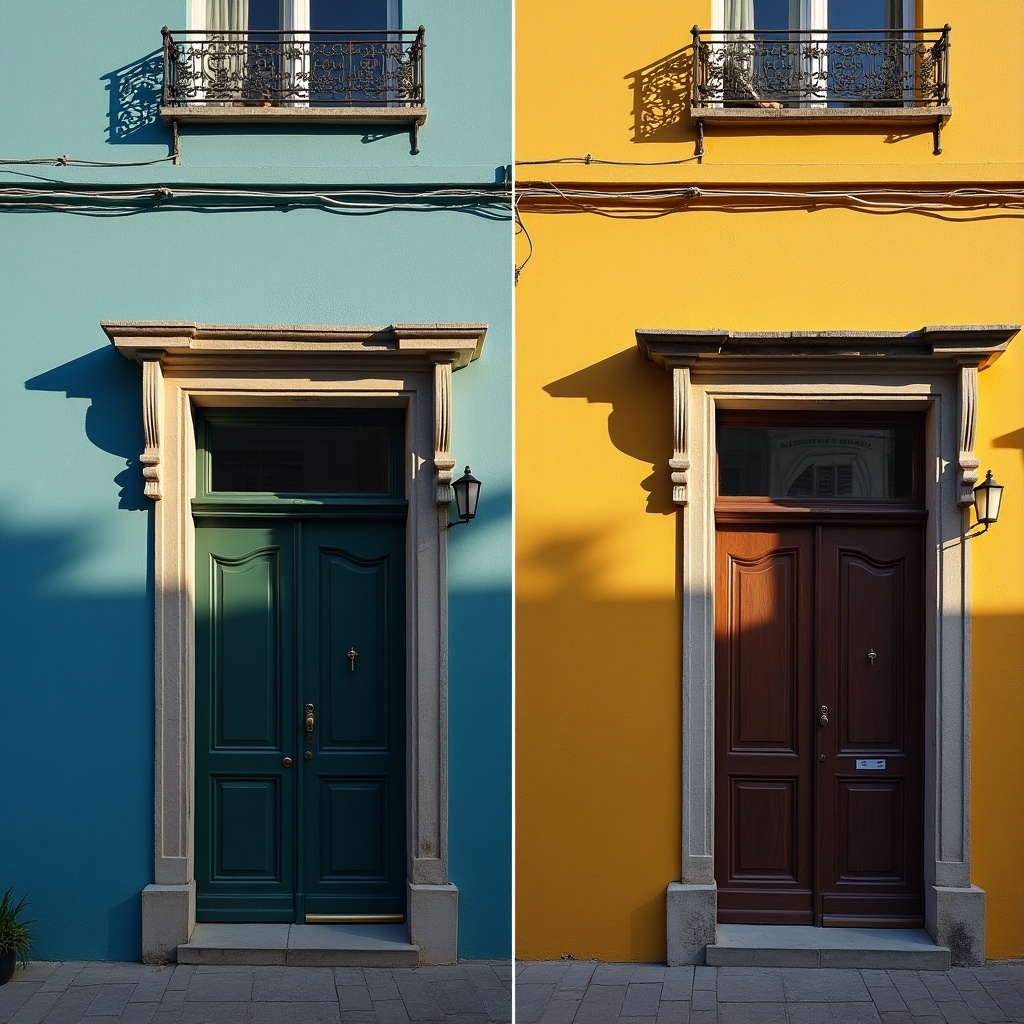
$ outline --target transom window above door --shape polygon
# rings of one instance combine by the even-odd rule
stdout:
[[[820,502],[874,501],[913,502],[920,492],[919,430],[913,420],[846,419],[839,420],[816,417],[763,417],[722,413],[719,420],[717,435],[719,498],[761,498],[775,501]]]
[[[197,426],[197,498],[249,497],[259,500],[296,496],[310,498],[384,501],[404,498],[403,464],[404,412],[400,409],[337,409],[319,410],[233,409],[208,411]]]

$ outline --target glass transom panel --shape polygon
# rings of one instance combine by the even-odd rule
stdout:
[[[208,463],[208,493],[256,493],[260,494],[391,497],[397,481],[400,416],[363,413],[352,416],[336,415],[323,418],[211,418],[206,424],[206,447]]]
[[[718,436],[719,496],[762,497],[777,499],[843,500],[870,499],[911,500],[913,496],[913,429],[908,426],[859,428],[720,426]]]

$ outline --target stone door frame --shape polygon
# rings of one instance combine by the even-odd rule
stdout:
[[[682,517],[682,839],[680,880],[667,888],[667,958],[670,965],[703,963],[707,945],[717,940],[717,894],[714,872],[714,617],[716,414],[718,409],[908,412],[923,414],[925,428],[925,649],[924,826],[925,928],[938,944],[951,947],[954,964],[985,962],[985,893],[971,882],[970,785],[971,727],[970,614],[970,507],[979,464],[973,453],[978,401],[977,374],[1005,349],[1020,325],[970,326],[899,332],[850,331],[758,333],[711,330],[636,330],[640,354],[671,372],[674,386],[672,474],[673,496]]]
[[[154,502],[154,681],[155,685],[154,880],[142,893],[143,961],[174,961],[177,946],[188,941],[195,925],[194,824],[194,525],[190,500],[195,496],[195,442],[192,411],[197,407],[346,405],[397,406],[406,408],[407,576],[407,746],[408,928],[423,963],[449,963],[457,960],[458,891],[448,880],[447,805],[447,588],[446,524],[454,460],[451,455],[452,372],[480,356],[486,324],[408,324],[379,328],[331,326],[205,325],[188,322],[111,321],[100,324],[121,355],[143,365],[142,403],[145,449],[141,457],[146,493]]]

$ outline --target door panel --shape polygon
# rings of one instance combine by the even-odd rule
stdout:
[[[236,778],[211,775],[212,815],[213,820],[211,874],[217,881],[252,880],[276,881],[281,875],[281,844],[278,840],[283,832],[281,778]]]
[[[897,926],[920,925],[923,913],[922,636],[922,564],[920,531],[915,527],[819,525],[805,527],[720,525],[717,535],[716,604],[716,872],[720,922]]]
[[[404,765],[405,732],[404,561],[404,524],[385,522],[362,524],[340,544],[336,531],[322,524],[309,524],[303,535],[304,606],[317,611],[318,624],[305,632],[302,658],[304,702],[315,704],[317,723],[312,742],[303,745],[313,756],[303,767],[304,807],[319,809],[305,824],[304,886],[306,915],[402,914],[405,906]]]
[[[923,922],[923,796],[922,737],[923,723],[922,566],[920,530],[913,527],[836,527],[820,529],[818,685],[821,703],[836,709],[829,728],[818,730],[823,792],[832,791],[835,798],[819,800],[818,911],[825,923],[917,926]],[[884,767],[857,767],[864,760]]]
[[[282,693],[280,579],[282,554],[279,547],[255,549],[237,560],[211,553],[209,566],[212,574],[211,665],[215,698],[211,705],[215,749],[260,748],[278,751],[281,747],[281,709]]]
[[[294,612],[290,588],[286,585],[294,570],[290,524],[197,528],[196,625],[196,844],[197,912],[200,920],[237,921],[292,921],[296,880],[292,829],[295,813],[294,784],[282,762],[285,755],[295,754],[283,725],[295,700],[293,622]]]
[[[716,584],[716,874],[719,892],[719,919],[724,922],[746,920],[747,906],[756,904],[766,923],[808,924],[812,918],[811,804],[812,768],[806,753],[814,741],[807,712],[811,696],[810,619],[802,601],[813,582],[810,539],[804,530],[787,528],[757,532],[722,527],[719,533]]]
[[[284,521],[210,520],[197,522],[196,667],[196,866],[198,919],[206,921],[305,921],[305,914],[402,915],[405,907],[405,733],[404,520]],[[311,705],[314,727],[307,743],[305,706]]]

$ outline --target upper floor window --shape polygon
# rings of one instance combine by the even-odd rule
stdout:
[[[194,11],[193,28],[214,31],[270,32],[311,30],[326,31],[343,29],[351,31],[387,30],[397,27],[397,0],[281,0],[203,0]]]
[[[722,98],[726,103],[774,108],[813,105],[835,108],[903,105],[936,98],[929,51],[918,48],[919,40],[914,28],[912,0],[725,0],[722,40]]]

